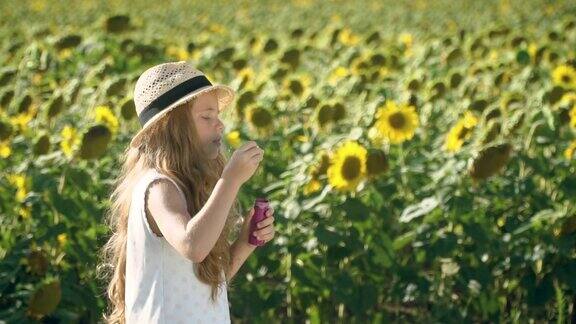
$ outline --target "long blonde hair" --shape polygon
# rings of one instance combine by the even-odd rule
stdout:
[[[226,162],[226,158],[221,151],[216,159],[205,158],[197,139],[197,135],[192,116],[193,100],[168,112],[166,116],[154,123],[138,148],[127,147],[121,159],[122,167],[114,185],[114,189],[110,197],[112,203],[106,213],[105,220],[113,233],[102,250],[98,272],[108,284],[107,290],[110,312],[103,317],[107,323],[125,323],[125,289],[126,249],[128,218],[133,188],[136,182],[146,170],[153,168],[175,180],[185,195],[189,214],[193,216],[199,211],[208,198],[220,176]],[[200,264],[194,264],[194,270],[200,280],[211,286],[211,300],[215,303],[219,288],[223,288],[226,283],[230,286],[231,282],[225,282],[220,274],[229,272],[231,259],[230,252],[230,238],[237,233],[243,220],[240,214],[240,208],[237,198],[227,218],[222,232],[215,245],[206,258]]]

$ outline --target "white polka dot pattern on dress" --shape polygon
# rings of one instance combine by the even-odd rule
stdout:
[[[147,221],[144,209],[144,201],[147,187],[156,179],[162,178],[171,181],[183,196],[181,189],[173,179],[154,170],[149,170],[138,182],[134,189],[128,222],[128,240],[127,244],[125,309],[127,324],[136,323],[230,323],[230,317],[227,290],[222,288],[214,305],[210,299],[211,287],[199,280],[194,271],[194,263],[182,256],[162,237],[156,236]]]

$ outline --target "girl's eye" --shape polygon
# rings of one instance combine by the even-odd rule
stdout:
[[[208,120],[212,119],[209,117],[203,117],[203,119]]]

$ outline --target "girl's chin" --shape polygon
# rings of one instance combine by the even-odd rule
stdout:
[[[219,146],[211,145],[212,146],[206,149],[208,155],[210,159],[215,159],[219,156],[220,150],[221,149]]]

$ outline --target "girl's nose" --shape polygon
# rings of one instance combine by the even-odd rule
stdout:
[[[218,117],[217,122],[217,127],[218,131],[221,131],[219,132],[223,131],[224,128],[224,124]]]

